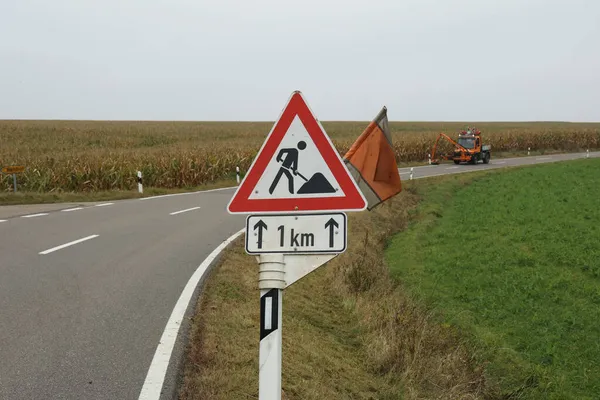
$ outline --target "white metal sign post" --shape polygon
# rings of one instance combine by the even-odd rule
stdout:
[[[347,249],[347,219],[345,211],[361,211],[366,209],[367,202],[331,141],[299,92],[295,90],[226,208],[230,214],[250,214],[246,221],[246,253],[256,256],[259,265],[260,317],[259,376],[259,400],[280,400],[282,389],[281,381],[282,351],[282,320],[283,290]]]
[[[286,286],[285,279],[285,263],[284,256],[280,254],[267,254],[259,256],[260,319],[259,377],[259,400],[281,400],[282,332],[281,322],[282,318],[282,310],[283,290]]]

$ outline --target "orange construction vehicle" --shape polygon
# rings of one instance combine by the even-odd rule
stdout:
[[[434,145],[431,157],[431,164],[439,164],[440,159],[451,160],[456,164],[463,162],[468,162],[472,164],[477,164],[480,160],[485,164],[489,163],[491,155],[491,145],[482,145],[481,132],[477,130],[469,131],[462,131],[458,137],[458,141],[455,141],[451,138],[443,133],[440,133]],[[442,155],[438,157],[436,154],[438,143],[442,138],[452,143],[455,147],[451,154]]]

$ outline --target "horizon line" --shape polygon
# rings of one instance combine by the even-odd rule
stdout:
[[[60,118],[0,118],[0,122],[117,122],[156,123],[251,123],[274,123],[276,120],[199,120],[175,119],[171,120],[165,119],[78,119],[74,118],[70,119]],[[464,123],[475,124],[498,123],[558,123],[581,124],[598,124],[600,121],[580,121],[558,120],[390,120],[387,122],[394,123]],[[318,119],[319,122],[330,123],[342,122],[343,123],[361,123],[370,122],[370,120],[346,120],[336,119],[328,120]]]

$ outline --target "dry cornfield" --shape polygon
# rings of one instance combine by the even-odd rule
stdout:
[[[40,192],[119,190],[133,190],[136,186],[136,170],[142,170],[146,186],[165,188],[187,188],[234,178],[236,165],[245,172],[272,126],[272,122],[158,122],[84,121],[20,121],[0,120],[0,165],[26,165],[26,171],[19,176],[19,189],[23,191]],[[475,124],[482,132],[484,143],[492,144],[492,154],[523,152],[529,147],[535,152],[560,151],[582,151],[600,148],[600,123],[539,122],[535,123],[483,123]],[[440,131],[453,137],[469,123],[390,122],[398,163],[425,162]],[[323,126],[342,156],[369,122],[323,122]],[[1,176],[0,190],[9,191],[12,187],[12,179],[8,176]]]

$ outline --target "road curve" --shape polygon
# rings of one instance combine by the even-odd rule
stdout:
[[[479,171],[484,170],[539,164],[588,158],[588,153],[568,153],[564,154],[558,154],[522,157],[494,159],[492,153],[492,159],[489,164],[484,164],[480,161],[477,165],[465,164],[454,165],[452,162],[444,161],[439,165],[428,165],[412,167],[413,179],[432,177],[442,175],[446,175]],[[402,181],[410,179],[411,167],[399,169]],[[600,152],[589,152],[589,158],[595,158],[600,157]]]
[[[234,187],[220,190],[99,203],[0,207],[0,399],[138,399],[159,342],[172,311],[189,279],[202,261],[220,244],[244,226],[245,217],[229,215],[225,207],[234,192]],[[467,165],[444,164],[412,168],[413,179],[507,167],[585,158],[586,153],[494,159],[489,164]],[[172,398],[175,393],[177,365],[172,363],[181,359],[183,341],[180,337],[164,383],[162,399]],[[410,179],[411,168],[401,168],[402,181]],[[589,157],[600,157],[600,152],[592,152]]]
[[[190,277],[204,258],[226,238],[237,232],[244,223],[244,217],[227,215],[225,206],[233,193],[232,189],[187,195],[119,201],[108,203],[77,205],[70,204],[61,211],[51,207],[52,211],[43,208],[24,214],[19,207],[5,207],[0,225],[0,361],[0,399],[137,399],[156,348],[173,307]],[[174,374],[167,378],[167,394],[172,390]]]

